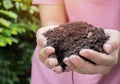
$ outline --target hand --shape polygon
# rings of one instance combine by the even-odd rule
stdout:
[[[36,34],[37,44],[42,48],[46,45],[47,41],[47,39],[43,34],[47,32],[48,30],[52,30],[58,26],[59,25],[53,25],[49,26],[40,28],[39,29]]]
[[[58,64],[58,62],[56,58],[50,58],[49,56],[55,52],[55,49],[53,47],[49,46],[45,47],[46,43],[47,43],[47,39],[43,34],[49,30],[51,30],[58,26],[59,25],[53,25],[51,26],[43,27],[38,30],[36,35],[37,43],[42,49],[41,49],[39,53],[39,57],[40,61],[44,63],[48,68],[53,69],[58,73],[61,73],[62,71],[62,67],[61,66],[57,66]]]
[[[94,62],[95,63],[97,64],[93,64],[84,60],[80,57],[75,55],[71,55],[68,59],[68,57],[64,59],[64,63],[68,65],[67,69],[68,68],[70,70],[75,71],[79,73],[88,74],[105,74],[109,72],[113,66],[117,64],[118,60],[118,56],[120,45],[120,32],[119,32],[115,30],[106,29],[105,31],[106,35],[110,36],[109,40],[105,43],[103,47],[104,49],[108,54],[99,53],[99,52],[93,50],[87,49],[81,50],[79,54],[88,59]]]

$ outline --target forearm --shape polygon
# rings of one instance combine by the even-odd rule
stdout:
[[[67,22],[67,17],[65,8],[64,4],[59,4],[55,5],[39,5],[40,11],[41,22],[42,28],[43,26],[56,25],[63,24]]]

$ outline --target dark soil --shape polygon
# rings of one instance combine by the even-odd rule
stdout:
[[[107,41],[109,37],[105,35],[104,30],[102,28],[98,28],[92,25],[85,22],[72,22],[74,23],[69,23],[61,25],[53,30],[50,30],[44,34],[48,41],[47,40],[47,45],[45,46],[51,46],[55,48],[55,53],[50,57],[56,57],[58,59],[59,65],[61,65],[64,71],[66,66],[63,62],[63,59],[66,57],[70,57],[68,56],[75,54],[81,57],[87,61],[92,63],[95,64],[95,63],[79,55],[79,51],[82,49],[91,49],[102,53],[106,53],[105,52],[103,49],[103,44]]]

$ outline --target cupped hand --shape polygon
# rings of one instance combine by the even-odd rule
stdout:
[[[79,54],[84,57],[94,62],[96,64],[91,63],[87,61],[86,61],[80,57],[76,55],[71,55],[70,57],[66,57],[64,60],[64,62],[67,66],[68,65],[67,69],[78,72],[78,73],[89,74],[105,74],[109,72],[112,68],[113,66],[117,64],[119,56],[118,58],[118,56],[120,45],[120,32],[116,30],[105,29],[105,31],[106,35],[110,36],[109,40],[103,45],[103,47],[105,51],[107,54],[102,53],[89,49],[85,49],[81,50]]]
[[[39,57],[40,61],[44,63],[48,68],[53,69],[54,69],[55,72],[60,73],[62,72],[62,67],[60,66],[58,66],[58,62],[56,58],[52,57],[50,57],[54,52],[55,54],[55,49],[54,48],[50,46],[46,46],[47,40],[48,39],[44,36],[44,32],[45,33],[49,30],[51,30],[57,27],[59,25],[50,25],[52,26],[43,27],[38,30],[36,35],[37,43],[41,48],[39,52]]]

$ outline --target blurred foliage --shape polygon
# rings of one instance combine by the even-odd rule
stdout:
[[[38,11],[39,11],[37,7],[32,5],[32,0],[0,0],[0,84],[29,84],[30,77],[31,59],[32,54],[35,47],[35,33],[38,27],[39,28],[40,26],[39,15]]]

